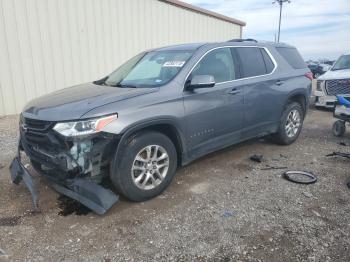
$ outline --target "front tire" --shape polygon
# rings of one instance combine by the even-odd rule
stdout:
[[[281,145],[288,145],[296,141],[302,129],[303,122],[304,118],[304,111],[302,107],[299,103],[295,102],[290,102],[286,107],[282,114],[281,118],[278,132],[272,136],[274,142]]]
[[[162,193],[168,186],[171,182],[176,172],[177,164],[177,153],[174,145],[170,139],[165,135],[161,133],[152,131],[148,131],[138,133],[127,140],[125,145],[120,145],[123,149],[120,159],[115,159],[119,164],[113,163],[111,173],[111,179],[118,192],[130,200],[137,202],[148,200]]]

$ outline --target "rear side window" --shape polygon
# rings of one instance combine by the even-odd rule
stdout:
[[[264,49],[260,49],[261,52],[263,56],[266,68],[266,73],[268,74],[272,72],[275,66],[270,57]]]
[[[242,75],[243,78],[262,75],[266,74],[267,70],[266,69],[265,63],[262,52],[261,53],[260,48],[252,47],[236,47],[238,48],[233,48],[233,51],[237,52],[237,54],[240,60],[242,72],[241,71]]]
[[[307,68],[305,67],[307,67],[303,59],[299,53],[296,48],[278,47],[276,47],[276,49],[288,63],[289,65],[295,69]]]

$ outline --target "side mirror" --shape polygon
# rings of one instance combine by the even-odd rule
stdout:
[[[192,79],[188,86],[190,89],[201,88],[205,88],[214,87],[215,85],[215,81],[214,76],[210,75],[194,75]]]

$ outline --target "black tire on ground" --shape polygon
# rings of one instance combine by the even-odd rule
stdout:
[[[140,202],[150,199],[162,193],[170,184],[176,172],[177,166],[177,154],[175,146],[167,136],[161,133],[153,131],[145,131],[136,134],[126,141],[124,145],[120,145],[122,148],[121,158],[118,160],[119,168],[117,168],[118,164],[116,164],[116,156],[113,158],[115,159],[111,166],[110,176],[113,184],[118,192],[131,201]],[[142,149],[151,145],[157,145],[165,149],[169,157],[169,166],[166,174],[163,180],[159,185],[152,189],[147,189],[149,190],[139,188],[135,183],[132,177],[132,167],[136,156]]]
[[[296,102],[289,102],[285,108],[282,114],[278,131],[274,134],[272,136],[272,141],[278,144],[283,145],[288,145],[296,141],[302,129],[304,117],[304,111],[302,105]],[[287,134],[286,127],[287,119],[289,115],[289,113],[294,110],[298,110],[301,120],[301,122],[298,130],[294,136],[290,137]]]
[[[340,137],[343,136],[346,130],[345,122],[341,120],[338,120],[334,122],[332,129],[334,136]]]

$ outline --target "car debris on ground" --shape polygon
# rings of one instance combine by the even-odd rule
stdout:
[[[283,177],[287,180],[295,183],[302,184],[312,184],[316,182],[317,181],[317,177],[313,174],[310,172],[294,170],[290,170],[283,173]]]
[[[263,160],[263,155],[259,155],[255,154],[251,156],[250,155],[250,160],[254,161],[255,162],[261,163]]]
[[[232,217],[236,214],[235,213],[231,211],[225,211],[223,215],[225,218]]]
[[[8,258],[8,257],[5,252],[1,249],[0,250],[0,259],[3,258],[5,259]]]
[[[332,152],[334,153],[327,154],[326,157],[339,156],[339,157],[350,158],[350,153],[336,152]]]
[[[314,197],[312,193],[308,192],[303,192],[303,195],[309,198],[313,198]]]
[[[259,169],[262,170],[277,170],[286,169],[289,167],[283,166],[271,166],[267,165],[266,167]]]

